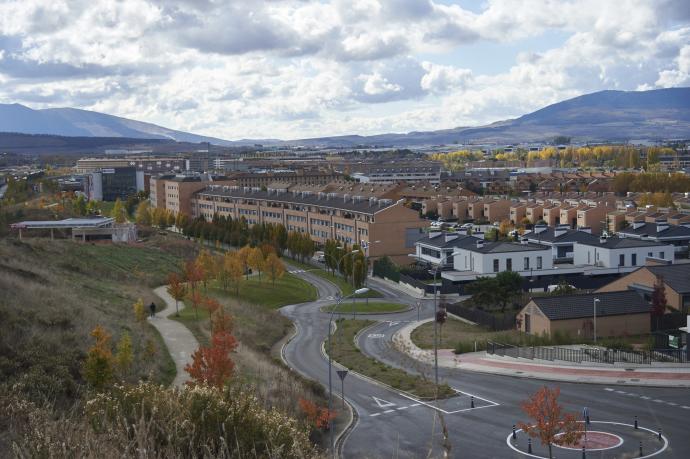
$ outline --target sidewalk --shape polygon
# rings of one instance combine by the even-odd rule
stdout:
[[[191,361],[191,356],[195,350],[199,347],[199,343],[187,327],[178,322],[168,318],[167,316],[175,313],[175,300],[171,297],[167,291],[167,286],[162,286],[153,290],[155,294],[165,301],[166,305],[165,309],[157,314],[154,318],[149,317],[148,320],[160,333],[176,366],[177,373],[172,385],[180,389],[189,378],[188,374],[184,371],[184,367]]]
[[[677,387],[690,387],[690,365],[683,368],[663,365],[628,369],[617,367],[610,368],[542,363],[536,363],[531,360],[486,355],[484,351],[458,355],[449,349],[439,349],[438,354],[439,366],[449,368],[500,375],[568,382],[616,385]],[[427,363],[433,363],[433,351],[420,349],[410,339],[411,331],[424,322],[413,322],[398,331],[392,338],[397,349],[408,354],[412,358]]]

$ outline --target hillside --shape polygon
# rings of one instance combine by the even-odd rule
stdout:
[[[98,137],[125,137],[137,139],[164,139],[191,143],[210,142],[217,145],[229,145],[233,143],[220,139],[202,136],[170,129],[153,124],[96,112],[71,108],[56,108],[37,110],[18,104],[0,104],[0,132],[9,132],[29,134],[45,134],[63,136]]]

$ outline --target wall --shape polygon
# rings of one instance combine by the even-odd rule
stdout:
[[[644,314],[637,314],[597,317],[597,336],[602,338],[605,337],[617,337],[631,335],[649,334],[651,330],[650,325],[651,324],[650,313]],[[593,320],[593,318],[583,318],[568,320],[551,321],[550,329],[552,334],[559,330],[562,333],[566,333],[573,337],[578,336],[588,337],[592,336],[591,328]]]
[[[647,287],[652,290],[656,280],[656,276],[647,269],[643,267],[612,282],[597,290],[597,292],[607,292],[628,290],[630,285],[635,284]],[[665,293],[667,300],[667,304],[679,311],[682,310],[682,296],[668,286],[666,284]]]
[[[625,254],[625,267],[640,266],[644,266],[646,258],[650,252],[656,257],[672,260],[674,259],[674,251],[673,246],[664,245],[658,246],[615,249],[611,249],[575,243],[574,248],[574,265],[595,265],[598,260],[603,267],[611,268],[615,268],[619,266],[619,255]],[[632,265],[632,253],[637,255],[636,265]],[[658,256],[662,253],[663,257]]]
[[[506,270],[507,260],[512,258],[512,271],[518,272],[529,273],[533,270],[534,274],[538,276],[537,263],[537,257],[542,257],[542,269],[553,269],[553,261],[551,249],[552,248],[548,247],[543,250],[532,250],[523,252],[493,253],[486,254],[461,248],[457,250],[458,254],[454,258],[454,268],[459,271],[471,270],[480,274],[487,274],[494,273],[493,266],[495,258],[499,260],[499,272]],[[524,270],[524,257],[529,258],[529,265],[530,269]]]

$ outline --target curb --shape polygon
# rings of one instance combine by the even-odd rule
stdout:
[[[415,308],[411,306],[406,309],[396,310],[398,311],[374,312],[357,312],[356,315],[359,316],[361,315],[366,316],[389,315],[396,314],[405,313],[413,310]],[[354,314],[351,312],[342,312],[336,311],[333,315],[339,315],[341,316]],[[319,310],[319,313],[330,314],[330,311],[323,311],[321,307]],[[404,304],[400,304],[404,306]],[[329,307],[328,306],[323,307]]]

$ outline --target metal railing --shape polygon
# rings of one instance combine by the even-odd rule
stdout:
[[[486,350],[487,354],[517,358],[521,358],[533,360],[562,361],[577,363],[597,363],[612,364],[619,363],[642,364],[651,364],[655,362],[670,363],[690,363],[687,352],[680,349],[657,349],[649,351],[642,351],[600,348],[571,348],[542,346],[522,347],[488,341]]]

